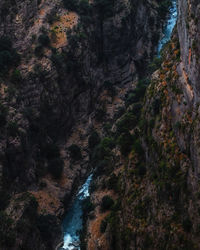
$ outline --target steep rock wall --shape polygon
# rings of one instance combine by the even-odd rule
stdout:
[[[6,1],[1,3],[2,16],[0,33],[11,37],[14,46],[21,55],[21,61],[16,69],[11,68],[10,73],[3,77],[1,88],[1,104],[8,108],[6,115],[6,122],[1,129],[1,160],[3,167],[3,192],[9,193],[10,197],[3,207],[7,215],[12,218],[15,231],[16,243],[9,248],[14,249],[25,248],[52,249],[61,236],[58,226],[54,232],[46,229],[52,229],[64,212],[64,205],[67,207],[74,192],[91,167],[89,163],[88,136],[95,127],[101,135],[105,134],[103,126],[117,118],[115,113],[120,113],[125,106],[125,98],[128,92],[134,89],[138,78],[146,74],[145,67],[151,59],[156,49],[156,45],[163,20],[159,15],[160,8],[159,1],[115,1],[111,7],[112,11],[105,18],[98,6],[92,6],[92,11],[88,13],[89,20],[79,13],[80,20],[77,25],[76,15],[70,12],[67,17],[73,25],[63,23],[66,12],[59,1],[25,1]],[[38,202],[33,213],[38,213],[33,224],[26,212],[26,203],[21,203],[20,218],[15,207],[23,198],[29,205],[29,196],[22,196],[28,190],[34,202]],[[73,144],[77,144],[81,150],[82,157],[73,160],[68,147]],[[33,229],[36,233],[32,236],[38,239],[33,247],[31,243],[32,239],[20,231],[23,225],[28,231]],[[61,27],[63,33],[73,27],[72,33],[67,35],[61,43],[56,26]],[[51,39],[49,44],[42,47],[38,39],[40,35],[48,35]],[[58,179],[48,170],[54,168],[63,167],[63,172]],[[49,15],[54,9],[60,18],[49,22]],[[21,76],[17,83],[12,78],[12,73],[20,70]],[[52,41],[55,34],[58,42]],[[17,195],[24,197],[15,199]],[[56,239],[53,243],[51,239]]]

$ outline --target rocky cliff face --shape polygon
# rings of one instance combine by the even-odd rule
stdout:
[[[95,130],[99,131],[99,135],[104,136],[112,121],[117,119],[116,113],[121,114],[125,106],[125,98],[128,92],[134,89],[137,81],[145,73],[145,67],[153,56],[159,36],[159,32],[166,13],[158,1],[114,1],[110,3],[98,1],[91,3],[81,1],[76,8],[67,5],[66,1],[22,1],[1,1],[0,5],[1,13],[0,38],[1,68],[1,102],[0,109],[2,121],[1,125],[1,169],[1,217],[2,221],[0,243],[4,249],[52,249],[60,239],[60,219],[64,211],[64,206],[68,206],[71,196],[91,168],[91,150],[88,146],[88,137]],[[35,232],[30,236],[31,231]]]
[[[90,215],[90,219],[87,224],[88,231],[87,242],[88,249],[199,249],[199,132],[199,87],[199,64],[198,60],[199,52],[199,5],[198,1],[178,1],[179,17],[172,38],[163,51],[161,64],[151,77],[144,99],[140,91],[145,80],[139,82],[134,92],[128,97],[126,109],[122,117],[117,120],[108,135],[118,146],[111,145],[105,147],[104,140],[100,146],[107,150],[106,162],[100,164],[102,170],[100,177],[96,178],[92,187],[94,191],[91,200],[96,206],[95,210]],[[156,61],[149,66],[154,68]]]
[[[172,39],[163,52],[162,61],[152,61],[168,5],[168,1],[123,1],[79,1],[74,5],[64,1],[18,1],[1,1],[1,23],[0,30],[1,38],[8,35],[13,44],[0,41],[0,49],[1,61],[5,54],[13,59],[11,65],[5,60],[6,69],[0,71],[2,77],[1,82],[0,114],[2,119],[1,125],[1,166],[1,219],[4,223],[0,227],[0,246],[6,249],[53,249],[60,239],[60,220],[74,193],[91,168],[95,169],[94,176],[92,202],[96,205],[95,210],[89,214],[86,233],[87,242],[82,241],[82,247],[89,249],[199,249],[199,159],[199,95],[198,90],[199,68],[198,60],[199,48],[199,1],[178,1],[179,17]],[[151,75],[156,66],[157,70]]]

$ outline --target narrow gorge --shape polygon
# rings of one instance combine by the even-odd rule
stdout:
[[[185,250],[200,249],[200,189],[199,174],[200,168],[199,91],[200,15],[200,5],[199,0],[61,0],[0,0],[0,206],[0,250],[127,250],[150,249],[154,250],[181,249]]]

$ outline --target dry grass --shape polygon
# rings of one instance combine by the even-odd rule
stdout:
[[[32,194],[36,199],[38,203],[38,212],[41,213],[46,213],[55,214],[57,210],[58,210],[60,206],[60,202],[59,199],[49,193],[45,192],[47,191],[42,191],[32,192],[31,192]]]
[[[61,16],[59,20],[59,21],[54,22],[52,26],[51,27],[51,37],[52,43],[51,45],[56,48],[58,48],[63,47],[67,45],[67,37],[66,32],[68,29],[72,29],[73,27],[77,25],[78,21],[78,15],[74,12],[68,12],[70,13]]]

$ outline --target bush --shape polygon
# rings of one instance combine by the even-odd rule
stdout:
[[[100,232],[103,233],[104,233],[107,227],[107,221],[105,219],[101,221],[100,228]]]
[[[35,47],[35,51],[34,52],[37,57],[42,57],[43,55],[43,47],[40,45],[39,45]]]
[[[105,137],[101,142],[101,146],[105,148],[113,149],[115,145],[115,143],[113,139],[108,137]]]
[[[94,210],[94,204],[90,201],[90,197],[87,197],[87,198],[83,200],[82,206],[83,210],[83,214],[86,215],[90,213],[90,212]]]
[[[12,47],[12,43],[10,39],[11,38],[9,38],[6,36],[2,36],[0,39],[0,51],[9,51]]]
[[[146,173],[146,169],[145,165],[141,164],[138,164],[136,167],[136,173],[139,177],[143,177]]]
[[[127,156],[130,152],[132,147],[133,141],[133,137],[128,131],[126,132],[121,134],[118,139],[118,144],[120,148],[121,153],[125,156]]]
[[[68,10],[71,11],[78,11],[79,3],[78,5],[78,0],[63,0],[64,7]]]
[[[109,148],[105,147],[100,143],[96,148],[95,146],[95,148],[92,155],[92,160],[97,163],[98,161],[102,161],[107,160],[110,158],[111,154],[111,150]]]
[[[5,191],[1,191],[0,194],[0,210],[4,210],[7,206],[9,202],[10,198],[10,195],[4,190]]]
[[[88,1],[89,0],[81,0],[79,4],[79,13],[82,15],[88,16],[90,12],[91,8],[90,9],[90,5]]]
[[[43,239],[45,240],[49,240],[53,236],[56,231],[57,233],[58,226],[59,226],[57,222],[56,216],[52,215],[48,214],[50,215],[41,215],[37,218],[37,222],[36,223],[39,230]]]
[[[119,192],[119,180],[118,176],[117,176],[113,173],[110,177],[107,184],[108,189],[112,189],[113,190],[117,193]]]
[[[59,179],[61,177],[63,170],[64,164],[63,160],[59,158],[55,158],[55,159],[50,160],[48,164],[48,170],[52,176],[56,179]]]
[[[97,177],[105,173],[106,172],[108,172],[105,170],[108,170],[109,162],[108,160],[100,160],[98,161],[94,164],[96,168],[95,167],[94,173],[94,177]]]
[[[107,81],[105,81],[104,84],[105,89],[109,92],[108,93],[111,97],[115,96],[116,92],[114,86],[111,82]]]
[[[147,86],[148,86],[149,82],[149,80],[147,79],[141,79],[143,80],[139,80],[137,85],[135,89],[134,89],[131,94],[130,92],[126,101],[126,106],[129,106],[131,104],[136,103],[142,100],[145,94]]]
[[[140,103],[135,103],[132,108],[131,112],[138,118],[139,118],[141,112],[142,106],[142,104]]]
[[[132,112],[128,112],[124,115],[123,115],[121,119],[117,123],[117,132],[120,133],[127,132],[127,130],[131,130],[132,129],[136,126],[138,121],[137,120],[135,116],[134,116]]]
[[[13,71],[11,77],[11,82],[17,84],[18,84],[22,81],[22,77],[20,71],[16,69],[16,70]]]
[[[158,57],[156,57],[152,60],[154,61],[150,64],[149,63],[148,69],[150,74],[151,74],[155,71],[161,67],[162,62],[162,58]]]
[[[108,195],[107,195],[102,198],[101,207],[101,211],[105,211],[110,209],[114,204],[114,202],[112,198]]]
[[[114,5],[113,7],[113,2],[109,0],[95,0],[94,3],[99,15],[101,19],[110,17],[113,15],[113,11]]]
[[[56,144],[52,143],[49,143],[45,145],[46,146],[42,148],[42,151],[44,152],[42,152],[47,159],[58,158],[60,157],[60,152],[59,148]]]
[[[20,61],[20,57],[16,50],[12,48],[12,44],[11,40],[7,37],[4,36],[0,38],[0,73],[5,73],[13,66],[17,66]]]
[[[78,160],[82,159],[82,155],[81,152],[80,147],[74,144],[72,144],[68,149],[70,153],[70,157],[74,160]]]
[[[16,122],[12,121],[10,121],[7,126],[8,134],[13,137],[16,137],[17,136],[19,132],[18,125]]]
[[[159,12],[159,16],[164,19],[166,16],[169,10],[169,7],[172,5],[172,1],[168,0],[163,0],[165,1],[160,1],[158,10]]]
[[[93,131],[90,136],[88,140],[88,144],[90,149],[92,149],[100,143],[100,138],[97,132],[95,131]]]
[[[138,156],[143,157],[144,153],[144,151],[139,139],[136,139],[133,144],[133,147],[135,151],[138,155]]]
[[[49,46],[50,42],[50,40],[48,36],[49,35],[43,34],[42,34],[38,37],[38,41],[42,46],[46,47]]]
[[[0,212],[0,243],[5,246],[12,246],[14,244],[15,240],[15,233],[12,227],[13,223],[13,220],[4,212]]]
[[[152,105],[154,114],[156,115],[159,114],[160,110],[160,108],[162,104],[161,100],[157,98],[158,99],[155,99]]]
[[[101,122],[105,120],[106,118],[106,111],[105,107],[101,107],[97,109],[95,113],[95,117],[98,122]]]
[[[1,127],[5,126],[7,117],[8,110],[7,109],[4,105],[0,103],[0,127]]]
[[[51,25],[55,22],[60,20],[60,18],[57,14],[55,9],[53,9],[48,15],[47,13],[47,17],[45,18],[47,18],[47,22]]]
[[[190,232],[192,228],[192,223],[189,218],[188,218],[184,220],[183,223],[183,227],[185,232]]]

